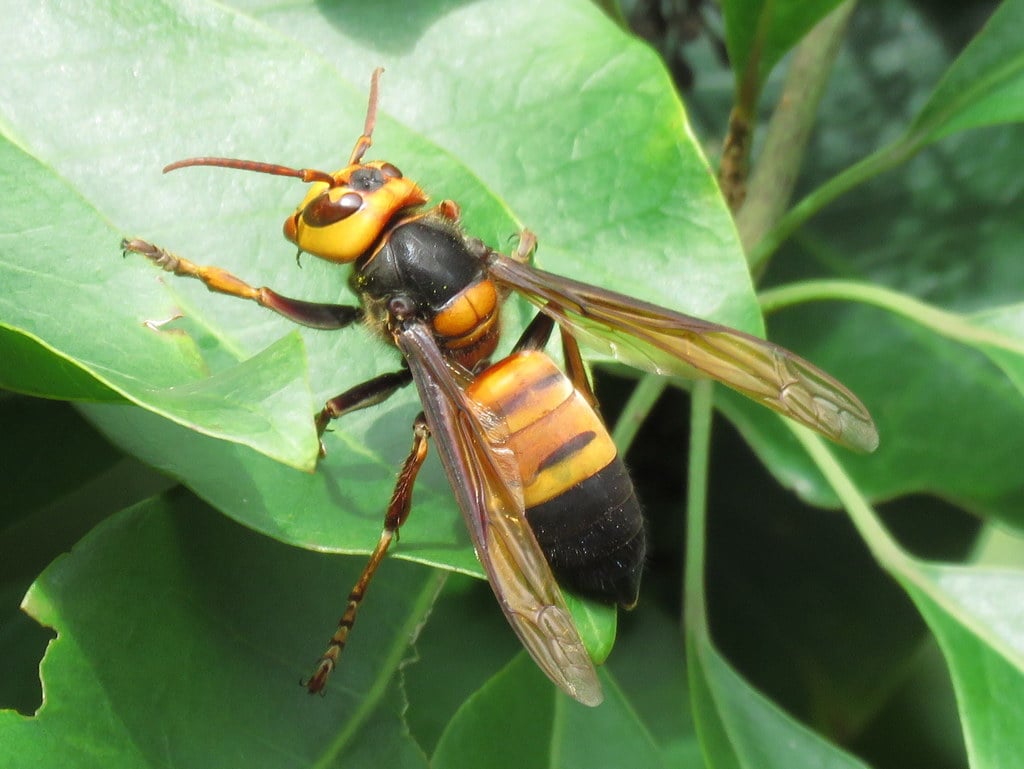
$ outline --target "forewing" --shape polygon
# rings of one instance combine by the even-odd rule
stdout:
[[[535,661],[554,683],[580,702],[593,706],[603,701],[600,682],[545,557],[526,521],[518,470],[511,452],[501,445],[501,430],[492,414],[465,396],[427,327],[413,322],[398,334],[395,340],[408,361],[441,460],[471,535],[476,552],[489,577],[490,584],[510,624]]]
[[[494,279],[517,290],[575,336],[594,348],[606,351],[622,362],[654,373],[692,378],[711,378],[819,432],[842,445],[861,451],[873,451],[878,445],[878,433],[867,409],[846,387],[809,362],[782,347],[749,334],[547,272],[494,253],[488,267]]]

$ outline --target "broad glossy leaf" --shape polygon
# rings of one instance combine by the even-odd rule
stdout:
[[[716,425],[710,461],[712,468],[729,465],[729,482],[715,482],[713,468],[709,501],[707,589],[715,647],[745,679],[777,704],[827,737],[848,747],[875,727],[894,689],[902,685],[929,632],[902,588],[874,561],[855,528],[842,512],[830,513],[798,503],[743,447],[743,439]],[[918,514],[899,502],[889,518],[898,521],[920,541],[922,529],[932,534],[933,551],[960,557],[970,548],[965,541],[975,527],[958,523],[961,517],[926,498],[920,500]],[[955,715],[946,728],[957,728]],[[611,660],[619,659],[621,642]],[[628,630],[623,621],[620,637]]]
[[[1024,42],[1019,31],[1024,27],[1024,3],[1020,0],[1004,0],[983,28],[947,71],[909,129],[908,137],[917,142],[932,142],[956,132],[977,127],[1024,121]]]
[[[881,524],[867,502],[816,437],[794,430],[809,453],[813,455],[846,507],[876,559],[903,586],[934,633],[948,665],[955,686],[968,755],[972,766],[1001,766],[1024,750],[1024,708],[1019,707],[1024,693],[1024,613],[1020,608],[1020,596],[1024,581],[1024,572],[1019,568],[998,568],[980,564],[968,566],[927,563],[907,555]]]
[[[618,610],[615,606],[584,600],[567,593],[565,599],[591,659],[598,665],[604,664],[612,650],[616,636]]]
[[[303,190],[290,180],[214,169],[187,169],[163,178],[158,171],[167,161],[204,152],[331,168],[342,161],[361,128],[370,69],[386,66],[373,155],[393,160],[434,194],[459,200],[470,231],[500,245],[524,222],[539,234],[543,265],[753,331],[761,325],[735,234],[657,59],[582,0],[557,6],[490,1],[449,8],[421,3],[411,17],[404,3],[378,3],[325,9],[316,3],[228,8],[216,6],[91,3],[73,15],[54,5],[32,6],[26,18],[49,39],[69,41],[57,52],[10,33],[4,48],[13,63],[0,91],[0,110],[33,161],[114,223],[118,231],[97,237],[85,252],[65,253],[48,272],[72,271],[82,264],[110,266],[102,285],[132,299],[131,319],[93,312],[95,344],[106,344],[131,329],[149,344],[169,346],[186,330],[212,370],[226,376],[233,363],[269,348],[292,327],[257,307],[210,294],[193,281],[176,280],[135,259],[122,260],[114,244],[122,233],[145,237],[201,262],[216,263],[251,281],[305,299],[350,302],[345,270],[307,258],[298,270],[278,230]],[[328,548],[366,548],[375,540],[376,512],[390,493],[392,468],[406,451],[414,398],[405,391],[391,408],[342,420],[328,437],[322,494],[310,495],[309,479],[224,446],[224,460],[161,438],[143,417],[120,417],[103,429],[117,442],[134,448],[240,520],[293,542]],[[356,328],[341,332],[303,332],[314,404],[399,363],[396,356]],[[304,379],[295,348],[287,359],[257,360],[234,383],[264,390],[232,389],[236,408],[231,415],[212,413],[217,389],[199,411],[217,421],[213,434],[252,444],[253,426],[246,403],[284,406],[283,381]],[[294,397],[281,417],[304,424],[268,454],[309,451],[308,398]],[[417,506],[418,518],[437,521],[426,543],[452,540],[447,491],[442,499]],[[184,424],[195,423],[189,396],[161,409]],[[83,294],[68,290],[56,300],[68,315],[81,315]],[[140,321],[165,319],[179,310],[188,317],[151,332]],[[44,120],[46,97],[60,101],[59,119]],[[171,367],[159,385],[194,381]],[[400,16],[402,35],[373,36],[365,30],[394,30]],[[139,358],[143,372],[162,369]],[[458,58],[451,57],[451,40],[460,41]],[[62,66],[83,58],[89,67]],[[518,316],[509,316],[511,339]]]
[[[1006,306],[994,307],[974,315],[971,319],[972,326],[978,328],[982,332],[977,343],[978,348],[990,357],[1006,374],[1024,395],[1024,303]]]
[[[19,610],[22,600],[31,583],[52,560],[68,550],[97,523],[119,509],[167,488],[172,482],[113,448],[68,404],[0,392],[0,425],[4,426],[0,448],[0,552],[0,659],[4,660],[0,686],[0,707],[11,707],[28,714],[37,707],[41,696],[38,665],[52,634]]]
[[[0,384],[36,395],[106,401],[129,400],[202,432],[219,437],[232,435],[261,452],[298,466],[312,467],[316,446],[309,418],[312,403],[301,370],[303,352],[297,336],[280,342],[236,370],[207,380],[194,343],[179,333],[164,333],[146,325],[146,320],[166,319],[176,313],[153,287],[153,280],[140,280],[139,266],[121,262],[117,232],[90,201],[38,157],[31,156],[10,141],[0,140],[0,183],[16,193],[0,215],[0,280],[5,288],[0,294],[0,352],[6,364],[0,368]],[[0,102],[17,96],[0,93]],[[125,290],[134,283],[141,283],[139,290]]]
[[[544,265],[757,332],[760,322],[735,234],[657,59],[582,0],[552,7],[492,1],[450,8],[420,3],[412,16],[404,3],[384,3],[326,9],[315,3],[228,8],[214,5],[163,6],[92,3],[85,12],[70,15],[55,5],[33,6],[28,18],[51,39],[68,39],[59,54],[11,35],[6,51],[19,63],[0,90],[0,108],[32,157],[128,234],[143,236],[201,262],[216,263],[255,283],[306,299],[349,302],[345,270],[307,258],[298,270],[278,228],[303,191],[293,181],[215,169],[186,169],[162,178],[158,169],[169,160],[205,152],[332,168],[343,160],[361,127],[372,66],[386,66],[373,155],[391,159],[435,195],[459,200],[469,230],[499,245],[524,222],[539,234]],[[381,508],[390,494],[394,468],[407,449],[415,399],[410,389],[386,407],[345,418],[326,437],[328,456],[314,476],[277,467],[250,451],[208,441],[121,408],[89,410],[110,438],[175,476],[238,520],[288,542],[327,549],[366,550],[376,539]],[[146,288],[134,298],[130,325],[183,312],[187,318],[139,335],[165,345],[185,330],[212,369],[239,388],[266,374],[277,382],[258,399],[284,407],[278,382],[303,376],[300,358],[248,361],[249,371],[230,373],[237,361],[273,347],[292,327],[257,307],[210,294],[193,281],[176,280],[137,260],[125,260],[100,237],[85,256],[65,255],[55,268],[68,271],[81,263],[113,265],[104,285]],[[398,364],[397,356],[358,329],[337,332],[302,332],[315,403]],[[399,553],[478,574],[439,474],[430,471]],[[217,423],[218,435],[251,442],[252,418],[237,411]],[[61,103],[61,120],[43,124],[38,72]],[[98,316],[92,338],[107,344],[129,320]],[[308,424],[308,399],[284,412]],[[71,290],[61,301],[73,315],[81,295]],[[401,16],[400,37],[366,35],[366,30],[395,30]],[[90,68],[61,67],[61,61],[89,59]],[[211,406],[189,397],[180,397],[176,407]],[[92,56],[92,38],[102,40],[103,57]],[[311,443],[296,431],[291,450]],[[459,57],[451,57],[451,40],[460,40]],[[511,315],[509,345],[520,316]],[[244,405],[243,389],[233,389],[237,405]]]
[[[26,610],[58,632],[41,667],[46,698],[34,718],[7,711],[0,713],[0,763],[12,768],[57,765],[72,755],[78,767],[196,766],[244,764],[251,767],[308,766],[318,761],[356,767],[423,767],[426,761],[410,738],[396,738],[404,704],[391,679],[407,652],[407,644],[437,590],[437,579],[424,569],[405,564],[386,564],[387,575],[375,589],[376,607],[367,604],[359,639],[353,638],[345,664],[323,698],[309,697],[297,682],[319,654],[337,615],[337,602],[361,566],[356,560],[331,558],[286,547],[234,525],[185,493],[133,507],[111,518],[48,569],[26,597]],[[375,737],[382,731],[389,736],[384,744]]]
[[[527,766],[553,766],[595,769],[634,765],[654,768],[667,765],[610,676],[602,676],[606,694],[605,704],[598,708],[588,709],[553,691],[525,655],[521,654],[465,702],[449,723],[439,742],[431,764],[438,769],[479,766],[483,755],[489,767],[510,769]],[[494,744],[495,733],[503,735],[500,746]]]
[[[719,653],[712,642],[706,592],[706,570],[709,513],[706,478],[711,432],[711,386],[704,385],[695,389],[692,412],[690,471],[688,481],[692,484],[687,493],[686,561],[683,587],[685,644],[694,722],[705,755],[714,756],[716,765],[727,767],[777,767],[860,766],[857,761],[799,723],[746,682]],[[832,461],[830,480],[842,499],[850,484],[839,464]],[[809,454],[822,443],[806,428],[794,424],[792,431],[804,441]],[[821,454],[828,459],[832,457],[821,449]],[[847,484],[841,491],[838,487],[841,482]]]
[[[426,753],[432,754],[440,737],[450,720],[466,700],[523,650],[496,603],[492,589],[480,580],[449,572],[431,612],[430,618],[417,637],[416,648],[417,663],[403,670],[403,689],[408,699],[408,727]]]
[[[1014,469],[1016,452],[1024,447],[1015,433],[1005,434],[1005,422],[1024,418],[1024,341],[1020,329],[1020,305],[999,307],[977,314],[957,314],[932,307],[903,294],[869,286],[822,282],[772,293],[778,296],[811,296],[816,285],[824,292],[833,284],[839,295],[858,298],[879,308],[871,313],[864,309],[842,313],[842,324],[828,315],[828,306],[795,312],[795,317],[819,318],[817,322],[837,324],[832,341],[851,339],[849,350],[857,347],[852,338],[861,329],[885,321],[887,342],[898,345],[902,358],[898,374],[903,385],[913,391],[929,393],[935,383],[934,398],[912,399],[890,394],[885,414],[896,422],[915,425],[911,432],[893,434],[882,449],[889,462],[908,469],[907,474],[889,476],[890,468],[878,462],[844,461],[865,488],[887,499],[905,493],[924,492],[951,499],[980,514],[996,516],[1014,527],[1024,526],[1024,490]],[[749,409],[741,400],[725,396],[720,400],[740,425]],[[948,403],[938,422],[930,422],[924,409],[933,409],[942,403]],[[867,376],[858,383],[855,373],[852,385],[866,391],[873,387]],[[890,376],[882,370],[873,385],[881,390]],[[797,485],[798,491],[821,503],[814,490]],[[873,371],[868,361],[863,361],[863,372]]]
[[[499,246],[511,234],[505,221],[479,232],[476,190],[465,190],[449,177],[456,168],[465,167],[508,207],[518,224],[538,234],[538,262],[547,269],[757,333],[761,325],[748,293],[749,280],[733,227],[662,65],[646,47],[624,33],[590,3],[580,0],[551,4],[489,0],[451,7],[421,2],[413,9],[400,0],[329,7],[320,14],[311,0],[288,5],[250,0],[233,4],[322,56],[340,76],[360,89],[368,77],[368,61],[385,66],[383,110],[432,143],[436,157],[418,157],[406,171],[423,179],[434,197],[453,197],[461,203],[471,231]],[[373,154],[392,155],[392,139],[377,139]],[[438,164],[449,172],[435,182]],[[388,35],[366,35],[367,30],[389,30]],[[401,18],[400,34],[392,21]]]
[[[1012,765],[1024,751],[1024,646],[1024,613],[1021,609],[1020,597],[1024,588],[1024,572],[1018,568],[963,567],[946,565],[908,562],[902,571],[901,579],[938,640],[954,683],[971,767],[999,767]]]
[[[373,410],[351,415],[346,430],[327,435],[328,454],[314,473],[298,471],[238,445],[212,439],[141,410],[115,406],[89,406],[84,409],[89,418],[131,454],[187,484],[214,507],[249,527],[282,541],[319,550],[366,553],[376,544],[398,465],[411,444],[411,425],[418,409],[413,393],[406,393],[387,410]],[[482,571],[468,543],[468,536],[439,466],[431,457],[418,480],[413,513],[403,527],[401,541],[391,550],[394,556],[444,566],[482,577]]]
[[[651,599],[621,617],[615,651],[609,662],[609,669],[623,698],[627,700],[659,748],[665,763],[671,766],[698,768],[705,766],[694,727],[686,661],[683,654],[683,638],[679,620]]]
[[[866,767],[863,763],[806,728],[750,686],[717,651],[705,635],[688,643],[690,679],[693,687],[696,719],[701,726],[704,748],[707,753],[716,756],[716,766],[740,769],[800,769],[824,766],[853,769]]]

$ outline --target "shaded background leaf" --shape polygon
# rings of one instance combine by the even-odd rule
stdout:
[[[360,564],[289,548],[233,524],[184,492],[121,512],[104,523],[49,568],[25,598],[28,612],[59,632],[42,665],[47,700],[34,718],[7,711],[0,714],[6,766],[48,766],[74,753],[77,766],[210,765],[307,766],[318,761],[332,763],[344,754],[347,766],[426,766],[425,759],[412,741],[394,738],[405,703],[389,680],[407,653],[409,639],[437,589],[439,579],[423,568],[394,562],[377,591],[382,605],[397,604],[405,621],[394,624],[368,607],[365,633],[352,643],[355,660],[332,688],[330,698],[310,698],[299,686],[296,659],[316,660],[320,637],[336,611],[337,596],[355,576]],[[381,728],[390,736],[383,745],[374,739]]]
[[[863,763],[829,743],[794,720],[742,680],[711,644],[709,639],[704,638],[691,645],[689,657],[695,704],[705,724],[705,748],[724,767],[770,769],[797,766],[865,767]]]
[[[918,135],[925,141],[935,141],[959,131],[985,126],[1024,121],[1024,48],[1017,33],[1024,21],[1024,3],[1019,0],[1004,0],[983,28],[944,75],[928,102],[914,120],[909,132]]]
[[[450,721],[438,744],[431,764],[438,769],[478,766],[482,755],[489,755],[488,764],[495,767],[550,766],[574,767],[621,766],[633,763],[654,768],[665,766],[660,753],[613,681],[604,675],[605,704],[598,708],[584,708],[555,693],[525,654],[521,652],[511,664],[479,690]],[[518,735],[498,751],[493,751],[493,734],[501,732]]]
[[[758,89],[785,54],[822,18],[839,4],[840,0],[726,0],[722,4],[730,63],[738,83],[748,76]],[[749,75],[745,74],[749,67],[752,71]]]
[[[880,425],[881,447],[871,458],[842,457],[843,463],[870,497],[887,499],[919,491],[955,501],[975,513],[1019,524],[1024,490],[1014,466],[1024,433],[1004,430],[1005,424],[1024,424],[1024,401],[1005,373],[977,353],[882,311],[845,303],[818,302],[771,314],[769,336],[821,363],[861,396]],[[1012,202],[1022,197],[1021,180],[1013,169],[1024,126],[1010,125],[950,136],[892,172],[848,193],[841,205],[823,209],[773,259],[764,279],[767,286],[787,286],[828,275],[888,287],[948,311],[966,314],[1019,302],[1024,278],[1013,252],[1021,230]],[[825,96],[800,186],[809,191],[889,140],[910,124],[965,39],[946,45],[932,33],[927,20],[905,5],[865,6],[855,16]],[[796,468],[803,462],[777,425],[744,425],[748,406],[724,393],[720,399],[763,458],[782,451],[790,458],[766,460]],[[796,471],[786,482],[817,503],[832,497],[812,472]],[[888,57],[885,52],[899,49],[900,56]]]

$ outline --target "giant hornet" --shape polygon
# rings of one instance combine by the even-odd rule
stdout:
[[[122,250],[143,255],[168,272],[202,281],[212,291],[251,300],[297,323],[319,329],[340,329],[361,322],[399,349],[402,368],[379,375],[330,399],[314,419],[320,439],[330,422],[350,412],[378,404],[412,381],[424,408],[413,423],[413,446],[401,468],[378,542],[350,597],[337,629],[306,685],[310,692],[320,692],[335,667],[371,578],[410,511],[413,486],[432,434],[476,551],[505,616],[537,664],[555,684],[583,704],[596,705],[603,699],[598,678],[558,586],[590,598],[629,608],[636,603],[645,550],[644,526],[632,482],[600,417],[576,338],[610,352],[620,361],[661,374],[714,379],[850,448],[871,452],[879,440],[869,412],[847,388],[796,354],[754,336],[537,269],[529,264],[536,241],[524,232],[513,255],[501,254],[461,231],[458,205],[447,200],[427,209],[424,191],[389,162],[362,160],[373,141],[381,69],[373,73],[364,129],[345,167],[334,173],[219,157],[190,158],[165,167],[216,166],[298,178],[312,186],[284,227],[284,236],[302,251],[331,262],[354,265],[349,280],[360,306],[324,304],[285,297],[268,288],[255,288],[220,268],[198,265],[141,239],[124,240]],[[540,309],[508,357],[489,363],[500,336],[499,311],[510,291],[517,291]],[[557,323],[564,355],[564,372],[543,351]]]

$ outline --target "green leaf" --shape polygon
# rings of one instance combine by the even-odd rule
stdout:
[[[454,197],[462,206],[468,230],[500,246],[511,233],[507,220],[484,228],[477,196],[488,193],[501,200],[519,223],[539,235],[538,263],[545,268],[744,329],[757,331],[762,326],[748,290],[749,280],[732,224],[664,69],[648,49],[624,33],[588,2],[574,0],[551,7],[538,2],[473,4],[444,13],[429,4],[418,4],[414,12],[399,2],[326,8],[326,26],[311,2],[286,6],[252,1],[236,3],[283,35],[300,40],[357,89],[365,90],[369,61],[384,66],[382,110],[430,144],[413,164],[402,161],[434,197]],[[374,38],[363,31],[386,28],[400,9],[403,33],[400,40]],[[383,157],[395,154],[393,139],[380,133],[372,151]],[[487,186],[482,192],[453,176],[464,170]],[[486,78],[467,75],[482,66],[491,74]],[[567,35],[578,42],[569,53],[563,48]],[[451,59],[452,40],[458,40],[459,58]],[[335,158],[347,152],[347,144],[335,151]]]
[[[1007,306],[990,308],[971,317],[971,325],[982,331],[977,346],[1001,368],[1020,391],[1024,395],[1024,303]]]
[[[971,765],[981,767],[1012,766],[1024,752],[1024,645],[1024,615],[1021,611],[1019,598],[1024,588],[1024,571],[1017,569],[962,568],[938,565],[920,564],[916,574],[923,579],[915,584],[908,584],[908,590],[936,636],[948,663],[957,693]]]
[[[618,612],[618,608],[613,605],[603,604],[583,599],[569,593],[564,593],[566,602],[589,655],[594,662],[599,665],[604,663],[611,652],[615,641]]]
[[[912,159],[902,171],[872,180],[820,214],[774,259],[768,272],[769,336],[829,371],[861,397],[879,424],[880,449],[868,458],[842,454],[841,461],[871,499],[893,499],[915,492],[951,501],[978,516],[993,517],[1020,527],[1024,498],[1017,458],[1024,449],[1024,432],[1005,429],[1024,420],[1024,406],[1019,385],[1019,334],[1013,317],[1024,283],[1023,262],[1015,256],[1021,227],[1012,202],[1024,195],[1024,182],[1016,167],[1024,161],[1019,124],[953,135]],[[840,57],[821,108],[817,142],[808,157],[806,187],[813,187],[900,133],[910,123],[955,56],[936,36],[929,19],[900,4],[862,5],[851,21],[847,52]],[[806,464],[807,460],[782,423],[759,423],[750,405],[721,392],[715,398],[784,484],[815,504],[836,504],[833,492]],[[824,275],[861,286],[854,291],[817,290]],[[899,83],[904,96],[895,100],[878,82]],[[776,304],[771,295],[801,296],[801,303]],[[870,299],[889,290],[892,302]]]
[[[893,424],[901,421],[912,434],[895,433],[883,450],[906,470],[901,477],[876,466],[877,474],[872,474],[869,463],[857,460],[848,463],[863,487],[884,498],[911,491],[929,491],[955,500],[979,514],[995,516],[1018,528],[1024,527],[1022,488],[1013,470],[1017,450],[1024,450],[1016,435],[1003,436],[1005,420],[1024,417],[1024,338],[1021,305],[994,307],[982,313],[960,315],[930,306],[907,295],[876,286],[842,281],[804,281],[764,292],[761,300],[769,311],[822,299],[853,301],[883,309],[900,320],[890,324],[889,339],[895,333],[906,334],[907,342],[899,351],[903,384],[910,387],[916,379],[924,390],[935,377],[934,370],[950,369],[936,401],[958,403],[955,419],[935,421],[913,416],[911,402],[892,402],[887,412]],[[943,449],[928,451],[929,444],[937,447],[948,441],[964,448],[970,443],[974,449],[951,456]],[[741,425],[748,406],[730,397],[727,406]],[[801,493],[820,503],[828,503],[828,496],[817,496],[817,490],[801,489]],[[873,389],[870,383],[858,385],[863,393],[886,387],[880,380]],[[849,327],[859,334],[865,323],[852,322]],[[987,357],[993,365],[987,365],[981,356]]]
[[[4,661],[4,674],[0,679],[0,704],[30,714],[41,698],[38,663],[52,635],[19,610],[22,599],[34,579],[52,560],[68,550],[97,523],[119,509],[167,488],[171,484],[165,477],[124,456],[100,437],[70,405],[0,392],[0,418],[4,439],[0,444],[0,500],[0,586],[0,656]],[[55,436],[59,436],[59,446],[55,449]]]
[[[552,690],[528,657],[523,653],[467,701],[450,722],[440,740],[431,765],[439,769],[479,766],[483,755],[489,767],[556,766],[570,768],[620,767],[630,765],[657,767],[665,765],[659,752],[609,676],[602,676],[606,694],[605,704],[597,708],[587,708]],[[505,735],[500,748],[495,750],[494,736],[497,732]]]
[[[1019,607],[1019,598],[1024,582],[1024,571],[1018,568],[990,568],[983,564],[968,567],[925,563],[906,554],[880,523],[866,501],[816,437],[797,427],[794,431],[845,505],[876,559],[901,583],[937,638],[954,680],[968,754],[972,766],[1001,766],[1024,751],[1024,709],[1019,704],[1024,696],[1024,614]]]
[[[710,637],[706,580],[709,456],[711,437],[712,384],[702,382],[694,390],[691,409],[690,449],[688,475],[684,584],[684,626],[693,717],[704,754],[713,756],[717,766],[764,768],[835,765],[853,767],[861,764],[793,719],[743,680],[715,649]],[[841,466],[835,464],[835,476],[842,478]],[[805,430],[794,425],[794,431]]]
[[[181,334],[160,332],[142,323],[143,318],[169,317],[174,312],[150,290],[132,291],[119,284],[140,273],[118,262],[118,236],[101,214],[52,170],[8,141],[0,141],[0,182],[17,193],[0,216],[0,277],[6,289],[0,297],[0,352],[9,363],[0,374],[0,385],[36,395],[106,401],[131,400],[201,432],[219,437],[233,436],[259,451],[297,466],[312,468],[316,450],[315,435],[308,416],[312,409],[310,395],[296,364],[301,364],[303,351],[297,336],[281,342],[232,372],[200,381],[202,368],[194,345]]]
[[[827,299],[844,299],[878,307],[912,321],[940,336],[973,348],[989,357],[1024,394],[1024,305],[1017,304],[1003,307],[994,307],[973,316],[960,315],[929,306],[905,294],[870,285],[835,281],[806,281],[761,293],[762,306],[769,310],[800,302]]]
[[[134,402],[177,422],[308,469],[314,449],[300,348],[276,348],[234,375],[225,373],[235,362],[272,348],[290,326],[257,307],[208,293],[194,281],[176,280],[138,259],[121,260],[115,245],[121,234],[141,235],[197,261],[217,264],[248,280],[300,298],[350,302],[345,270],[310,258],[295,269],[291,250],[276,233],[304,189],[290,180],[212,169],[189,169],[161,178],[160,166],[182,156],[212,153],[331,168],[341,162],[361,129],[370,69],[386,65],[373,154],[396,162],[435,195],[459,201],[469,231],[499,246],[524,223],[539,234],[543,266],[757,332],[761,323],[734,232],[660,63],[582,0],[551,9],[539,4],[507,4],[495,29],[493,8],[473,4],[450,14],[424,4],[403,23],[416,48],[364,34],[366,29],[393,29],[393,5],[325,10],[315,3],[234,9],[213,5],[178,7],[95,2],[87,13],[69,15],[56,6],[33,7],[32,22],[49,39],[66,39],[58,60],[17,34],[2,40],[10,74],[0,91],[4,121],[34,167],[11,172],[74,191],[73,195],[49,189],[27,197],[24,206],[46,222],[50,212],[38,200],[80,198],[105,222],[96,236],[66,241],[45,274],[101,269],[98,291],[65,290],[35,327],[26,319],[38,314],[39,296],[18,292],[5,316],[52,346],[61,334],[88,341],[108,354],[102,367],[124,369],[124,380],[140,380],[148,387],[123,390]],[[372,515],[350,526],[338,525],[352,509],[332,491],[316,498],[297,517],[295,499],[307,499],[308,480],[225,446],[223,461],[153,436],[141,415],[103,425],[108,436],[167,470],[238,519],[294,543],[344,549],[369,547]],[[390,493],[391,469],[404,453],[412,392],[395,399],[394,415],[345,418],[327,435],[326,487],[359,495],[355,511],[377,509]],[[338,333],[301,331],[315,404],[398,364],[397,357],[356,328]],[[549,52],[568,30],[589,42],[554,66],[503,42],[517,38]],[[174,398],[199,375],[200,363],[169,363],[161,356],[184,355],[201,352],[208,367],[221,374]],[[245,478],[270,489],[281,504],[253,503]],[[450,40],[460,40],[462,76],[450,72]],[[187,317],[153,331],[140,324],[179,313]],[[90,333],[70,332],[66,316],[92,320]],[[23,250],[17,263],[32,264],[41,254],[12,234]],[[42,103],[48,93],[62,94],[57,116]],[[132,303],[124,313],[111,313],[109,295]],[[90,361],[68,342],[68,357],[77,364]],[[450,526],[426,542],[451,543]],[[88,59],[90,67],[64,67],[62,61]],[[91,39],[102,40],[103,57],[93,57]],[[509,315],[509,345],[521,316]],[[448,565],[476,571],[461,555]],[[124,339],[152,346],[138,354]],[[493,74],[485,80],[470,74],[485,69]],[[35,87],[42,72],[47,91]]]
[[[58,632],[42,665],[45,699],[37,714],[30,718],[8,711],[0,713],[3,764],[10,767],[55,765],[74,752],[76,766],[192,765],[303,766],[344,760],[346,766],[425,766],[425,760],[411,741],[392,736],[404,705],[390,680],[406,653],[406,645],[437,589],[437,579],[421,568],[391,563],[375,590],[376,606],[366,605],[364,622],[325,697],[310,697],[297,683],[329,637],[342,593],[362,563],[293,550],[235,526],[185,493],[125,510],[107,521],[49,568],[26,597],[26,610]],[[396,607],[399,625],[375,615],[387,606]],[[381,728],[389,733],[386,750],[374,738]]]
[[[751,256],[751,264],[760,264],[805,221],[834,200],[859,185],[904,163],[925,147],[941,139],[970,128],[1020,122],[1024,117],[1024,48],[1019,30],[1024,20],[1024,0],[1005,0],[983,28],[948,69],[927,101],[900,136],[860,159],[803,199],[788,212],[754,250]]]
[[[963,130],[1024,120],[1024,46],[1020,33],[1024,20],[1024,3],[1020,0],[1004,0],[981,31],[947,71],[933,93],[912,124],[904,141],[925,144]]]
[[[678,617],[670,615],[664,606],[649,600],[635,610],[622,615],[615,651],[609,661],[609,669],[618,688],[661,751],[667,766],[702,767],[704,763],[693,723],[687,670],[682,652],[683,642]]]
[[[900,586],[878,566],[846,516],[796,503],[790,490],[780,488],[755,457],[742,450],[743,439],[726,429],[716,429],[711,453],[712,487],[709,497],[710,530],[707,545],[706,585],[715,648],[747,681],[810,728],[870,760],[861,750],[862,735],[877,728],[893,697],[902,690],[929,637],[927,628]],[[920,497],[893,503],[889,517],[914,536],[916,544],[943,558],[964,557],[975,526],[958,510],[944,509],[931,499]],[[715,483],[716,468],[728,465],[732,483]],[[943,728],[958,736],[955,705]],[[949,679],[941,677],[934,687],[941,691]],[[923,741],[920,734],[912,743],[919,747]],[[954,701],[950,690],[942,703]]]
[[[539,261],[546,267],[757,332],[761,322],[734,231],[660,63],[584,1],[551,7],[506,3],[494,28],[495,9],[474,3],[449,13],[424,4],[410,17],[401,9],[407,45],[365,34],[365,29],[393,29],[397,6],[376,4],[325,10],[319,5],[161,6],[98,2],[78,16],[48,5],[33,9],[33,23],[52,39],[67,39],[60,61],[89,57],[91,68],[64,67],[16,34],[6,41],[11,75],[0,91],[0,111],[46,183],[67,185],[124,232],[150,239],[199,262],[215,263],[253,282],[300,298],[351,303],[344,269],[307,258],[298,270],[277,229],[304,189],[290,180],[214,169],[189,169],[161,178],[163,163],[196,153],[251,157],[330,169],[342,162],[361,127],[372,66],[386,66],[373,155],[391,159],[436,196],[458,200],[469,231],[499,246],[524,223],[540,237]],[[86,262],[103,270],[104,291],[132,297],[129,318],[98,311],[104,301],[71,290],[61,297],[62,314],[94,318],[93,343],[115,351],[109,340],[133,332],[145,343],[179,349],[184,331],[216,376],[200,381],[150,357],[116,355],[117,365],[160,371],[159,391],[133,396],[135,402],[188,427],[206,420],[204,434],[229,439],[308,468],[310,406],[299,348],[282,339],[291,326],[255,306],[208,293],[198,284],[161,273],[139,259],[120,259],[111,232],[56,260],[47,273],[64,273]],[[123,407],[92,407],[87,412],[114,442],[181,480],[205,499],[247,525],[296,545],[343,551],[365,551],[376,541],[381,508],[391,493],[394,469],[407,450],[416,397],[409,388],[388,405],[340,420],[326,437],[327,459],[313,476],[276,466],[253,452],[203,439]],[[397,356],[359,329],[336,332],[301,331],[315,404],[398,364]],[[479,575],[479,569],[452,514],[451,495],[436,470],[428,470],[399,555]],[[569,30],[588,44],[563,55],[556,66],[504,41],[518,38],[539,51],[555,51]],[[62,94],[60,121],[44,120],[38,73],[45,72],[49,92]],[[249,404],[277,415],[282,429],[273,436],[244,408]],[[178,311],[187,316],[154,332],[139,325],[144,319],[165,319]],[[452,72],[451,40],[460,40],[460,70]],[[90,38],[103,39],[104,57],[91,57]],[[514,339],[521,315],[511,314],[506,346]],[[52,329],[39,337],[67,328],[60,318],[46,318]],[[292,398],[282,386],[290,379],[302,393]]]
[[[695,713],[701,728],[703,747],[706,753],[716,756],[716,766],[743,769],[793,769],[797,767],[865,767],[863,763],[828,742],[793,719],[754,689],[720,655],[705,636],[689,646],[690,673],[693,684]]]
[[[722,4],[725,20],[725,36],[730,62],[737,84],[748,78],[758,90],[782,57],[819,21],[839,4],[839,0],[726,0]]]
[[[345,420],[346,427],[326,435],[328,454],[314,473],[301,472],[238,445],[212,439],[141,410],[118,406],[86,406],[83,411],[106,434],[112,436],[125,451],[188,485],[214,507],[251,528],[288,543],[319,550],[368,554],[378,539],[399,463],[412,442],[410,427],[418,409],[413,392],[404,392],[389,409],[356,413]],[[468,543],[468,537],[440,467],[430,458],[417,483],[413,513],[402,529],[401,541],[393,547],[391,555],[483,577],[483,572]]]

